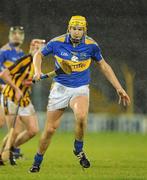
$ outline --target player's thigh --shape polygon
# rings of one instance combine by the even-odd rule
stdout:
[[[38,119],[36,114],[32,114],[34,115],[21,116],[21,120],[23,124],[24,123],[26,129],[32,131],[38,131],[39,130]]]
[[[9,130],[12,126],[13,128],[14,121],[16,117],[15,128],[15,132],[19,133],[20,132],[22,131],[23,127],[22,122],[21,124],[20,118],[18,115],[17,117],[14,115],[6,115],[6,121],[7,127]]]
[[[76,96],[78,97],[74,97],[70,102],[70,106],[73,111],[76,117],[77,116],[87,116],[89,108],[89,96]]]
[[[1,106],[0,107],[0,127],[2,127],[4,125],[5,121],[5,117],[4,112]]]
[[[47,118],[45,126],[45,128],[51,128],[49,127],[57,128],[59,126],[61,119],[62,116],[65,110],[64,108],[62,109],[60,109],[52,111],[47,111]]]

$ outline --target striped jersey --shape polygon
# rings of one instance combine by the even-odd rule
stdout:
[[[12,81],[16,86],[20,88],[23,93],[23,97],[20,102],[20,106],[22,107],[26,107],[30,102],[31,101],[30,98],[31,87],[26,87],[28,86],[23,85],[24,80],[32,78],[34,74],[33,59],[31,55],[27,55],[17,60],[14,65],[13,65],[8,68],[10,71],[12,77]],[[15,98],[15,93],[13,89],[10,85],[6,84],[3,90],[2,91],[3,95],[11,100],[17,104],[17,100]]]

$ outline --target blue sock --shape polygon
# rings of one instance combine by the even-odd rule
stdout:
[[[78,153],[82,151],[83,147],[83,141],[80,141],[75,139],[74,144],[75,151]]]
[[[34,158],[34,165],[39,166],[40,166],[41,163],[43,159],[43,155],[42,155],[38,153],[37,153]]]
[[[13,151],[15,153],[20,154],[20,148],[14,148]]]

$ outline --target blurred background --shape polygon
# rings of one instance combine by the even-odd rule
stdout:
[[[86,17],[88,22],[88,35],[97,41],[102,50],[103,57],[111,65],[122,85],[127,91],[131,98],[132,104],[127,108],[117,105],[118,98],[116,92],[107,80],[101,75],[96,66],[93,62],[91,66],[90,103],[89,125],[88,129],[92,131],[114,130],[140,132],[147,132],[147,121],[146,117],[147,109],[147,51],[146,49],[147,45],[147,0],[73,0],[35,0],[31,1],[27,0],[15,0],[11,1],[7,0],[1,0],[0,5],[0,46],[4,45],[8,40],[8,34],[10,26],[20,25],[25,27],[25,40],[23,48],[26,53],[28,52],[31,39],[36,38],[41,38],[47,41],[66,32],[69,19],[73,15],[82,15]],[[32,97],[33,102],[40,118],[40,126],[43,127],[51,80],[45,80],[33,86]],[[66,112],[60,129],[67,130],[71,130],[73,127],[74,118],[69,109]],[[50,56],[43,60],[43,72],[47,72],[54,69],[54,58]]]

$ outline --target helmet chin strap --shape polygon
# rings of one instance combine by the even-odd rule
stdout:
[[[80,43],[80,42],[82,38],[72,38],[70,35],[70,38],[71,42],[76,44]]]
[[[75,39],[71,38],[71,41],[74,43],[79,43],[80,41],[80,39]]]
[[[15,43],[10,43],[15,47],[17,47],[21,45],[21,43],[17,42],[13,42]]]

